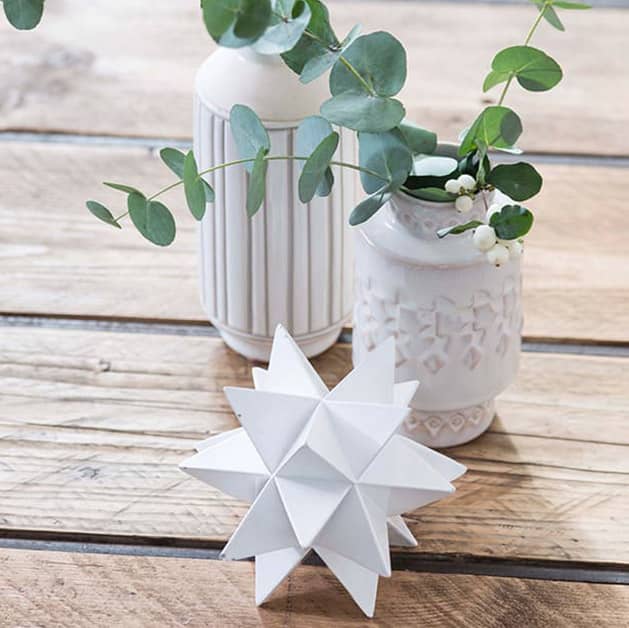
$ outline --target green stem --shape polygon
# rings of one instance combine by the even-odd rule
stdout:
[[[329,164],[362,172],[371,176],[376,177],[385,182],[389,182],[389,179],[374,171],[357,165],[345,162],[332,160]],[[241,159],[228,162],[202,170],[198,174],[199,177],[231,166],[254,162],[255,158]],[[146,199],[150,202],[165,193],[183,184],[183,178],[167,186]],[[307,161],[308,157],[292,156],[273,156],[271,157],[265,157],[265,161],[276,161],[280,160],[293,161]],[[127,215],[127,211],[121,218]]]
[[[551,0],[544,0],[544,4],[540,9],[538,14],[528,33],[524,42],[524,46],[528,46],[535,32],[542,20],[547,9],[551,4]],[[498,106],[502,106],[510,86],[514,78],[514,74],[511,75],[505,84],[498,102]]]

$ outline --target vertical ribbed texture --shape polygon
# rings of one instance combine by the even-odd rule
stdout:
[[[201,297],[208,316],[213,323],[241,333],[261,337],[271,337],[277,323],[283,323],[295,337],[304,336],[341,325],[352,309],[351,233],[346,221],[356,199],[356,177],[352,171],[335,167],[336,185],[328,198],[316,198],[307,206],[300,203],[298,196],[299,165],[292,161],[274,161],[269,164],[265,202],[259,213],[249,221],[245,209],[248,174],[243,166],[233,166],[206,177],[216,193],[215,203],[209,206],[201,225]],[[201,170],[239,158],[229,128],[229,122],[218,116],[197,99],[195,103],[195,154]],[[292,154],[295,141],[295,128],[269,130],[274,154]],[[337,158],[352,162],[356,160],[356,143],[353,135],[343,130]]]

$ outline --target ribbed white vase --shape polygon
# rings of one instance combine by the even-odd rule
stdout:
[[[308,357],[321,353],[336,341],[352,310],[352,246],[347,219],[355,201],[356,179],[352,171],[334,168],[336,182],[331,195],[302,205],[298,197],[299,164],[293,160],[269,162],[266,197],[262,208],[252,220],[247,217],[245,208],[248,174],[243,166],[233,166],[206,177],[217,193],[215,203],[209,204],[200,229],[200,283],[202,303],[210,320],[230,347],[250,359],[268,361],[274,329],[281,322],[291,333]],[[251,50],[221,48],[206,60],[197,75],[194,117],[194,149],[200,170],[240,158],[230,130],[229,113],[233,104],[245,104],[257,112],[269,132],[273,155],[294,154],[296,129],[302,118],[318,113],[319,106],[328,96],[325,79],[304,87],[279,58],[254,54]],[[336,159],[356,162],[356,143],[353,134],[343,130]]]

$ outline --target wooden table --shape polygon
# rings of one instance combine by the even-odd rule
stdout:
[[[300,566],[263,609],[254,607],[251,562],[225,563],[214,559],[246,509],[244,505],[181,474],[176,467],[198,439],[236,426],[221,390],[224,385],[250,386],[250,364],[227,349],[204,319],[196,293],[194,225],[183,216],[176,245],[165,251],[149,248],[131,228],[119,233],[101,226],[82,209],[85,198],[120,199],[98,186],[102,179],[122,179],[155,189],[169,177],[158,165],[154,149],[164,143],[189,143],[191,86],[194,71],[212,47],[199,22],[197,4],[162,0],[49,2],[44,24],[35,33],[16,33],[0,25],[0,436],[0,625],[5,626],[411,626],[624,626],[629,624],[629,225],[627,218],[629,121],[626,45],[629,10],[603,7],[588,14],[567,14],[565,35],[544,29],[537,41],[562,61],[567,77],[560,89],[545,95],[515,94],[512,100],[526,122],[523,144],[545,175],[546,187],[536,203],[538,222],[525,256],[525,348],[519,380],[499,398],[498,416],[486,436],[447,453],[470,467],[451,498],[408,515],[407,521],[420,542],[415,551],[394,551],[392,579],[382,579],[375,620],[367,622],[328,571],[316,565]],[[330,2],[340,31],[347,31],[358,13],[366,28],[389,28],[405,42],[413,69],[404,98],[414,117],[449,138],[481,107],[480,76],[496,50],[519,39],[532,17],[530,5],[338,0]],[[330,386],[350,369],[350,346],[341,342],[314,362]]]

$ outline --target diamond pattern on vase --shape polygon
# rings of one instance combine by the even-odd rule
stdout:
[[[376,282],[369,278],[357,280],[355,311],[355,330],[365,348],[370,351],[386,338],[392,336],[396,339],[396,368],[408,364],[417,368],[426,375],[435,375],[449,364],[452,359],[460,360],[465,367],[471,371],[477,368],[487,351],[495,351],[501,358],[507,354],[510,342],[521,326],[520,297],[520,285],[509,275],[497,291],[477,290],[467,302],[456,302],[450,298],[438,295],[428,306],[408,300],[402,300],[397,292],[388,295],[386,286],[376,286]]]

